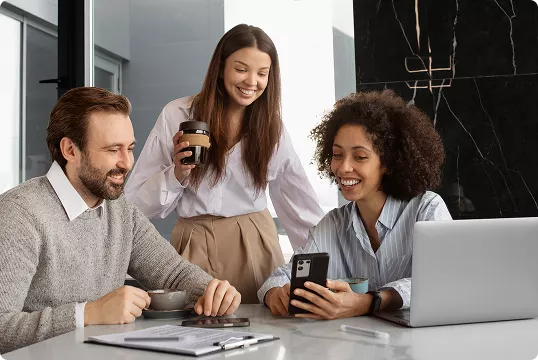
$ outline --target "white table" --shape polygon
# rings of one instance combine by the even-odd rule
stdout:
[[[236,313],[236,317],[248,317],[251,321],[251,328],[236,328],[241,331],[248,329],[254,332],[269,333],[282,338],[278,341],[255,345],[246,349],[241,349],[205,356],[200,359],[230,358],[263,360],[268,359],[306,359],[310,360],[323,359],[397,359],[436,360],[473,359],[502,360],[513,359],[532,360],[538,356],[538,319],[438,327],[410,329],[375,318],[364,317],[330,321],[315,321],[273,317],[267,309],[260,305],[242,305]],[[193,358],[169,354],[82,343],[88,336],[122,332],[166,324],[179,324],[180,321],[163,321],[138,319],[135,323],[121,326],[94,326],[78,330],[2,355],[7,360],[27,360],[31,359],[50,360],[64,360],[127,359],[140,360]],[[388,332],[391,336],[389,342],[368,337],[343,332],[339,330],[341,323]]]

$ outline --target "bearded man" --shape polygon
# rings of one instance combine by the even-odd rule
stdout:
[[[134,131],[129,117],[131,106],[126,97],[98,88],[85,87],[70,90],[59,99],[51,114],[47,130],[47,143],[53,163],[47,175],[31,179],[0,195],[0,354],[88,325],[132,323],[150,303],[149,295],[141,289],[122,285],[128,273],[148,289],[185,289],[197,313],[214,316],[231,314],[238,308],[242,296],[228,282],[214,279],[198,267],[181,258],[176,251],[158,232],[141,211],[122,196],[127,176],[133,165]]]

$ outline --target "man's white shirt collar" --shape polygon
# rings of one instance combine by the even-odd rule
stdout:
[[[65,210],[70,221],[74,220],[89,208],[88,206],[73,186],[60,166],[56,161],[54,161],[46,176],[52,186]],[[99,205],[95,209],[103,206],[105,201],[101,201]]]

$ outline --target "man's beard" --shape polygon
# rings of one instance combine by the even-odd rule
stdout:
[[[79,176],[80,181],[89,192],[96,197],[108,200],[115,200],[119,198],[123,192],[128,171],[118,168],[111,170],[105,174],[97,168],[93,167],[87,156],[83,155]],[[114,184],[109,181],[108,176],[119,175],[124,175],[124,182],[121,184]]]

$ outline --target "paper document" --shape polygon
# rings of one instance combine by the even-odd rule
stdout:
[[[168,325],[161,326],[122,333],[89,337],[87,342],[92,342],[118,346],[138,349],[142,349],[197,356],[219,351],[226,349],[221,346],[213,345],[218,342],[238,342],[243,338],[250,337],[251,339],[263,342],[278,339],[271,335],[258,333],[230,331],[199,328]],[[178,337],[178,340],[170,341],[170,337]],[[132,338],[144,338],[136,340]]]

